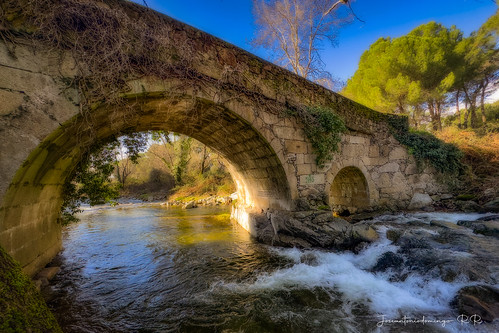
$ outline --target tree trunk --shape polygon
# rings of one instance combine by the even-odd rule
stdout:
[[[435,119],[437,130],[440,131],[442,130],[441,118],[442,104],[440,101],[436,101],[435,104],[436,105],[435,112]]]
[[[484,105],[486,89],[488,85],[488,78],[485,78],[485,81],[482,83],[480,101],[480,108],[482,119],[483,124],[486,124],[487,121],[485,113],[485,107]]]
[[[207,147],[208,146],[204,145],[203,154],[200,173],[202,174],[200,175],[204,175],[205,170],[205,166],[208,155],[207,157]]]
[[[461,91],[457,90],[456,95],[456,113],[459,120],[459,124],[458,127],[461,128],[462,128],[462,121],[461,116],[459,102],[459,98],[460,92]]]
[[[432,128],[434,131],[438,131],[438,121],[436,117],[435,106],[432,100],[428,102],[428,107],[430,114]]]

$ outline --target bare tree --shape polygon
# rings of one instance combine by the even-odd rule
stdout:
[[[253,0],[255,20],[258,27],[258,33],[252,44],[271,50],[274,54],[276,63],[288,69],[301,76],[327,86],[332,80],[331,75],[324,70],[324,64],[319,53],[325,41],[329,41],[332,45],[336,45],[337,31],[340,26],[350,21],[350,16],[347,11],[341,11],[340,7],[349,7],[349,0]]]

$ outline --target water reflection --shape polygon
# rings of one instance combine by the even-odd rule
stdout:
[[[62,271],[55,280],[54,290],[50,304],[54,309],[65,332],[89,332],[102,331],[125,332],[137,330],[179,330],[191,321],[214,327],[227,319],[213,319],[211,312],[225,312],[226,302],[217,308],[212,308],[204,302],[207,293],[217,281],[235,282],[250,279],[262,269],[272,269],[279,260],[269,260],[269,253],[266,248],[252,242],[246,231],[229,221],[228,211],[219,209],[169,210],[158,207],[127,208],[90,210],[80,216],[82,222],[69,226],[64,232],[64,249],[60,256]],[[205,322],[204,318],[212,318]]]
[[[65,332],[351,332],[454,332],[462,329],[456,326],[443,328],[436,325],[391,326],[377,327],[381,315],[397,318],[404,316],[453,319],[449,303],[459,288],[463,286],[460,281],[446,282],[438,278],[413,274],[402,280],[392,280],[389,272],[376,273],[371,270],[380,256],[388,251],[397,252],[398,248],[382,235],[379,241],[358,254],[315,250],[279,249],[269,247],[253,242],[246,231],[230,221],[226,210],[201,208],[190,210],[163,209],[159,206],[131,206],[118,208],[88,210],[81,215],[81,222],[70,226],[64,230],[64,249],[58,258],[62,269],[55,279],[49,302]],[[414,214],[410,216],[378,217],[403,222],[403,218],[419,218]],[[477,328],[472,332],[493,332],[497,325]]]

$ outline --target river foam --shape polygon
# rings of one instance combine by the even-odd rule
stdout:
[[[349,252],[338,253],[321,250],[309,250],[278,248],[269,248],[270,252],[289,260],[293,263],[287,267],[271,272],[262,273],[255,280],[239,283],[217,283],[218,287],[226,288],[234,292],[249,294],[268,291],[323,288],[331,290],[339,294],[346,307],[357,302],[368,307],[373,318],[394,319],[409,318],[434,320],[439,329],[450,332],[493,332],[495,328],[482,326],[480,328],[460,323],[450,305],[458,290],[467,285],[474,284],[460,277],[452,282],[446,282],[438,278],[411,273],[402,280],[395,279],[392,271],[373,273],[372,269],[383,254],[387,252],[396,252],[400,249],[386,238],[387,227],[382,226],[377,228],[381,238],[357,254]],[[386,216],[380,217],[380,221],[398,221],[396,222],[418,221],[428,223],[433,220],[443,220],[455,223],[460,220],[475,220],[488,214],[462,213],[418,213]],[[344,309],[343,313],[347,315],[351,311]]]

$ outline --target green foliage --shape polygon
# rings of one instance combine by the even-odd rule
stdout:
[[[286,111],[287,115],[297,116],[303,122],[305,135],[310,140],[316,156],[316,164],[321,168],[324,164],[324,163],[332,158],[332,154],[338,150],[338,144],[341,140],[341,134],[346,131],[346,127],[342,119],[328,108],[324,107],[304,107],[306,108],[290,109]]]
[[[81,211],[80,208],[81,203],[89,203],[91,206],[101,204],[109,203],[114,205],[119,195],[119,185],[111,183],[110,178],[119,162],[117,156],[122,154],[125,150],[128,159],[136,164],[141,152],[146,148],[148,135],[141,133],[137,134],[130,134],[120,138],[113,137],[106,143],[97,143],[83,156],[74,171],[72,176],[65,184],[63,190],[63,196],[64,200],[61,209],[61,220],[62,224],[66,224],[78,221],[75,214]]]
[[[10,333],[19,332],[62,332],[57,323],[54,317],[46,305],[41,295],[35,288],[31,280],[22,271],[20,266],[0,246],[0,332]]]
[[[421,25],[406,35],[398,38],[380,38],[362,55],[358,69],[343,91],[345,95],[371,108],[385,112],[393,112],[409,115],[412,126],[419,127],[425,120],[425,112],[429,113],[433,130],[441,130],[441,115],[452,94],[453,102],[465,100],[468,106],[461,124],[467,126],[476,127],[480,125],[476,111],[479,104],[483,105],[484,97],[490,87],[497,78],[499,67],[499,52],[497,48],[499,15],[497,11],[478,31],[465,38],[460,30],[454,27],[446,28],[440,24],[433,22]]]
[[[404,126],[402,121],[397,122],[392,121],[390,123],[392,129],[392,133],[397,140],[408,148],[409,152],[415,157],[418,164],[421,165],[422,162],[427,161],[438,171],[445,174],[460,174],[464,172],[464,167],[461,161],[463,154],[455,145],[444,142],[428,132],[408,130],[407,120]]]

